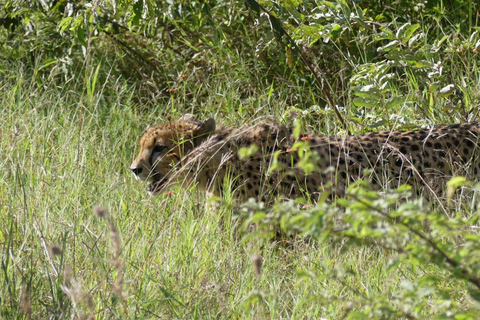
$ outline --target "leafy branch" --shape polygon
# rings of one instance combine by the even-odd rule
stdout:
[[[468,269],[464,268],[461,264],[448,255],[445,251],[441,249],[435,241],[417,230],[410,225],[402,221],[397,220],[385,211],[378,208],[361,199],[355,195],[349,193],[349,196],[369,209],[378,213],[389,220],[389,222],[394,222],[399,223],[428,244],[431,249],[435,252],[441,256],[451,268],[459,271],[459,277],[464,280],[468,281],[479,289],[480,289],[480,279],[471,273]]]

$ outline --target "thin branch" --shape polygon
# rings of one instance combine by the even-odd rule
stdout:
[[[448,265],[459,270],[461,277],[474,285],[480,290],[480,278],[476,277],[470,273],[467,269],[463,267],[456,261],[440,248],[438,246],[432,239],[426,236],[413,228],[409,225],[400,221],[399,222],[393,218],[387,213],[376,207],[371,205],[351,193],[350,195],[352,198],[364,205],[370,209],[377,212],[391,221],[395,221],[399,223],[408,229],[408,230],[416,235],[430,245],[431,249],[432,248],[444,258]]]
[[[284,26],[278,25],[281,31],[280,36],[285,36],[292,47],[296,48],[302,60],[307,67],[308,68],[323,92],[329,103],[332,107],[337,117],[341,123],[345,131],[350,135],[352,135],[348,128],[345,121],[342,116],[333,100],[331,96],[327,90],[323,84],[322,86],[322,81],[315,71],[312,65],[308,60],[306,56],[300,48],[293,40],[283,27]],[[255,5],[268,15],[270,19],[277,19],[270,12],[256,1],[255,0],[246,1],[249,6],[251,2],[255,2]]]

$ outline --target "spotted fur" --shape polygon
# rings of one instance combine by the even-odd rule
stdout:
[[[253,126],[237,128],[217,125],[212,118],[200,122],[192,115],[187,114],[178,120],[165,123],[148,129],[140,140],[140,151],[130,168],[139,180],[150,180],[149,193],[156,194],[167,190],[176,184],[187,188],[195,184],[221,197],[227,186],[242,200],[252,197],[262,200],[267,200],[278,196],[290,198],[302,196],[315,200],[325,188],[342,195],[347,185],[360,179],[369,179],[377,188],[392,187],[410,183],[419,194],[426,189],[434,192],[440,189],[448,178],[459,175],[475,178],[480,175],[480,162],[477,155],[479,131],[478,123],[457,124],[410,131],[382,131],[342,137],[327,137],[304,132],[295,138],[291,128],[275,123],[261,123]],[[245,157],[240,156],[239,149],[256,145],[257,151]]]

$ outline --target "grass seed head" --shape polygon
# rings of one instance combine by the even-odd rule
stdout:
[[[93,209],[93,211],[94,213],[101,218],[106,219],[107,217],[107,212],[105,208],[101,206],[98,206]]]
[[[59,246],[53,245],[54,246],[50,246],[49,249],[51,256],[55,256],[60,255],[62,254],[62,250]]]
[[[251,256],[252,264],[253,262],[255,272],[257,276],[259,276],[261,275],[262,263],[262,257],[258,255],[255,254]]]

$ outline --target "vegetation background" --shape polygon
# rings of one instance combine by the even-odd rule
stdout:
[[[257,118],[271,115],[290,125],[298,122],[304,129],[328,135],[391,129],[408,129],[440,123],[454,123],[478,120],[479,88],[479,2],[472,0],[269,1],[45,0],[0,0],[0,283],[0,317],[6,319],[232,319],[478,319],[480,312],[480,252],[478,187],[460,176],[449,183],[446,198],[426,204],[412,196],[406,186],[381,193],[369,191],[368,181],[351,186],[345,198],[306,206],[293,202],[279,202],[269,209],[254,201],[241,206],[228,197],[212,208],[202,192],[178,189],[170,196],[151,198],[127,170],[138,149],[137,140],[147,126],[164,121],[166,114],[176,117],[187,112],[215,118],[219,123],[237,125],[254,123]],[[272,225],[291,235],[274,242]]]

